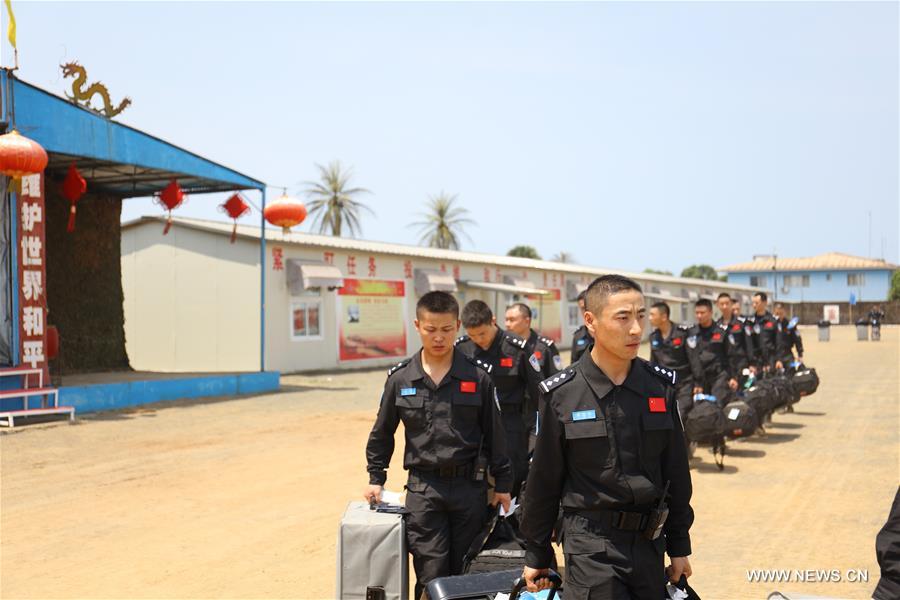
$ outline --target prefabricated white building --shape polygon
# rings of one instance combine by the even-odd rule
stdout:
[[[265,369],[284,373],[392,364],[418,350],[419,342],[412,324],[416,299],[433,288],[453,291],[462,304],[478,297],[493,307],[502,325],[503,313],[509,302],[523,300],[537,312],[532,325],[567,348],[581,320],[574,297],[597,276],[617,272],[635,278],[642,286],[649,301],[667,300],[675,321],[691,320],[693,300],[726,291],[741,299],[746,312],[755,288],[726,283],[622,271],[530,259],[368,241],[266,229]],[[121,244],[126,346],[132,368],[145,371],[194,372],[254,371],[260,369],[260,231],[254,226],[238,226],[235,241],[231,244],[232,224],[175,217],[170,232],[163,236],[164,218],[145,217],[122,225]]]

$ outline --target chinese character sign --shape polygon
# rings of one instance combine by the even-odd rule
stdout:
[[[273,260],[272,269],[275,271],[280,271],[284,270],[283,253],[283,249],[279,247],[272,247],[272,256]]]
[[[35,174],[22,178],[22,193],[18,195],[17,262],[19,306],[18,317],[18,326],[20,342],[20,363],[24,366],[44,369],[47,381],[46,332],[46,266],[44,184],[43,174]]]

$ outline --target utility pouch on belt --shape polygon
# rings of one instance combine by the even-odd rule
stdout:
[[[648,516],[648,522],[646,527],[643,532],[643,536],[649,540],[656,540],[661,534],[669,513],[668,507],[666,503],[666,497],[671,481],[667,481],[665,488],[657,506],[651,510]]]
[[[487,458],[483,456],[482,451],[484,438],[482,436],[479,446],[479,451],[473,466],[472,475],[472,479],[477,482],[486,481],[487,473],[488,462]]]

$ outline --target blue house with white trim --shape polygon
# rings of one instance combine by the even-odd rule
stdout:
[[[892,273],[899,267],[880,259],[864,258],[836,252],[832,252],[812,257],[786,258],[768,255],[754,257],[753,261],[720,267],[718,271],[726,273],[730,283],[775,289],[778,299],[793,302],[849,302],[852,294],[855,302],[884,302],[888,297]]]

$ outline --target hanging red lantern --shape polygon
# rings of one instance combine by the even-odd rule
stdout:
[[[36,142],[23,136],[15,130],[0,136],[0,173],[16,180],[20,179],[24,176],[42,172],[48,164],[48,156],[45,150]]]
[[[220,209],[224,210],[234,222],[232,234],[230,239],[230,243],[234,244],[236,237],[236,233],[237,219],[249,211],[250,207],[244,200],[240,194],[234,193],[227,201],[220,205]]]
[[[69,217],[66,231],[71,232],[75,230],[76,208],[76,204],[87,188],[86,180],[82,177],[74,162],[70,164],[66,177],[62,185],[62,192],[64,196],[71,204]]]
[[[163,233],[165,235],[169,232],[172,222],[172,216],[171,211],[181,205],[184,201],[185,195],[175,179],[173,179],[162,191],[157,197],[157,202],[164,206],[168,211],[168,218]]]
[[[290,233],[290,228],[303,222],[307,215],[307,210],[304,204],[298,200],[284,193],[274,202],[265,208],[264,213],[265,219],[271,224],[282,227],[283,231],[285,235]]]

